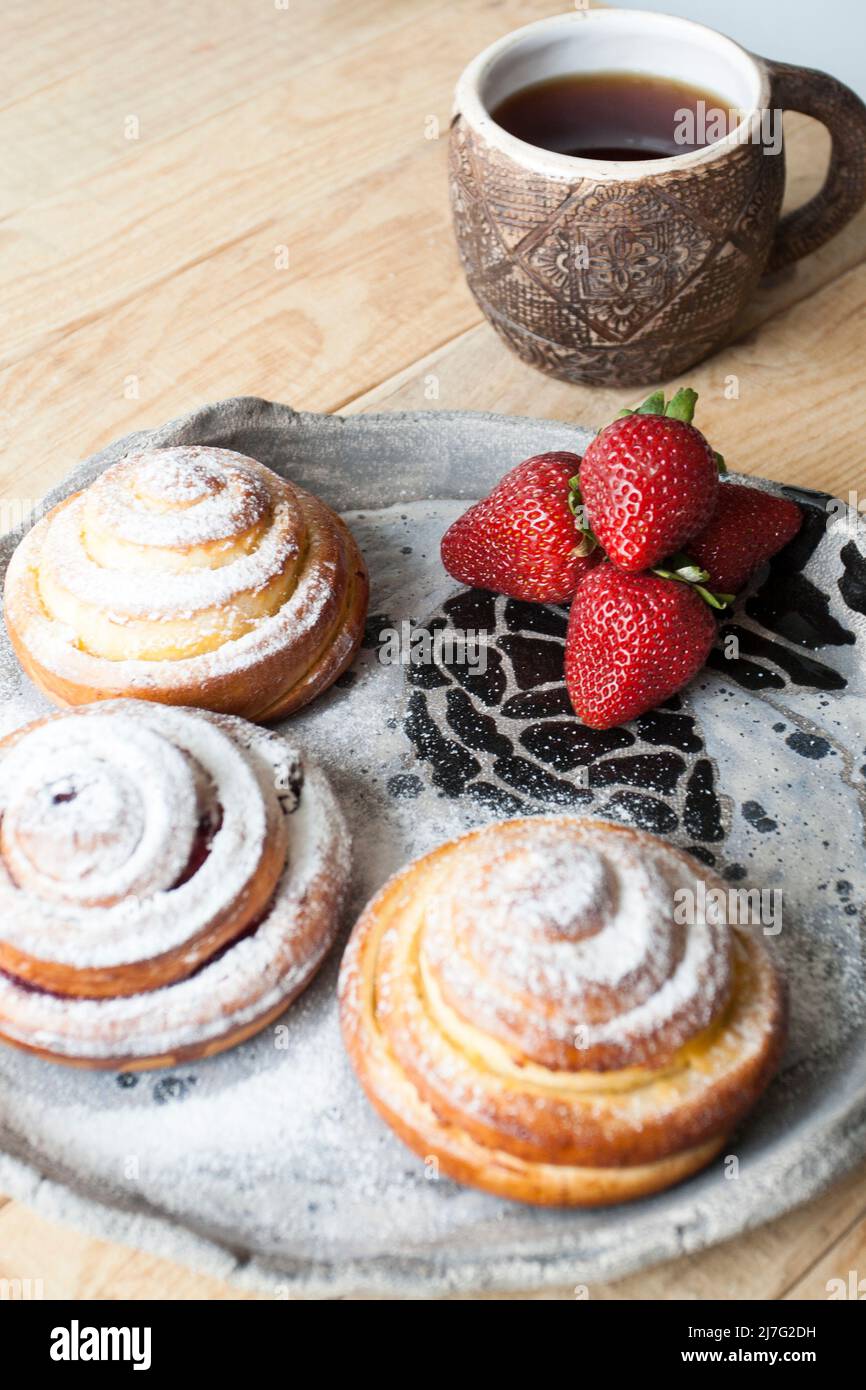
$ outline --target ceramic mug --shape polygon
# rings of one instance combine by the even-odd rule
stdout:
[[[451,198],[458,245],[470,289],[490,323],[521,358],[565,381],[617,386],[657,382],[677,375],[725,343],[764,271],[781,269],[818,248],[841,229],[866,201],[866,107],[848,87],[825,73],[758,58],[712,29],[674,17],[637,10],[579,11],[530,24],[493,44],[470,63],[457,84],[450,148]],[[574,157],[529,145],[498,126],[491,115],[503,100],[529,84],[567,74],[615,71],[644,72],[681,81],[725,98],[741,119],[716,143],[672,157],[621,162]],[[780,109],[794,109],[819,119],[831,131],[832,155],[824,187],[808,203],[778,220],[785,179]],[[767,140],[774,116],[779,129]]]

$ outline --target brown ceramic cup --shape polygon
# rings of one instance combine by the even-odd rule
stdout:
[[[618,386],[654,382],[675,376],[725,343],[764,271],[781,269],[821,246],[847,223],[866,200],[866,107],[850,89],[825,73],[757,58],[729,39],[693,22],[642,11],[599,10],[575,12],[528,25],[490,46],[469,65],[458,82],[451,133],[451,197],[459,250],[471,291],[491,324],[522,359],[555,376],[573,382]],[[619,162],[567,156],[531,145],[506,132],[490,116],[509,95],[535,82],[575,72],[637,71],[682,81],[725,98],[736,114],[724,139],[670,158]],[[786,107],[820,119],[832,136],[832,156],[823,189],[805,205],[779,219],[785,177],[780,112]]]

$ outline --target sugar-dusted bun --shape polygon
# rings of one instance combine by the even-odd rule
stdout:
[[[272,719],[295,711],[329,686],[351,662],[362,636],[369,596],[365,565],[349,529],[328,506],[255,461],[228,450],[193,446],[136,451],[105,471],[90,487],[59,504],[25,536],[8,564],[4,612],[10,636],[24,669],[48,696],[63,706],[128,695],[169,704],[193,705],[258,720]]]
[[[94,1067],[150,1067],[210,1055],[258,1031],[307,986],[333,941],[349,870],[347,829],[327,783],[284,739],[237,718],[120,700],[54,715],[16,731],[0,742],[0,1038],[58,1061]]]
[[[677,924],[677,889],[724,888],[721,880],[654,836],[600,822],[550,816],[494,824],[441,847],[408,866],[384,887],[359,918],[344,958],[340,984],[343,1031],[349,1055],[371,1101],[400,1137],[421,1157],[437,1159],[444,1174],[497,1194],[537,1204],[594,1205],[629,1199],[668,1187],[708,1163],[769,1081],[778,1063],[785,1035],[785,995],[761,941],[716,919]]]

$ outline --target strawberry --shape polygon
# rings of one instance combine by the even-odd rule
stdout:
[[[795,503],[759,490],[726,481],[720,486],[714,512],[707,526],[689,540],[686,547],[689,557],[708,572],[710,582],[714,587],[735,593],[744,587],[755,570],[791,540],[802,524],[802,512]]]
[[[649,573],[628,574],[606,561],[583,580],[572,603],[565,653],[565,681],[574,710],[588,726],[603,729],[619,725],[662,703],[693,678],[705,663],[717,631],[709,606],[690,583]]]
[[[580,530],[577,476],[581,457],[569,452],[553,452],[531,457],[510,470],[489,495],[469,508],[447,531],[441,543],[441,557],[447,572],[465,585],[493,590],[517,599],[540,602],[561,602],[571,598],[582,578],[601,558],[592,552],[595,543]]]
[[[706,526],[715,507],[721,461],[691,422],[698,393],[683,387],[666,407],[663,392],[657,391],[635,411],[626,411],[599,433],[587,449],[580,471],[580,487],[591,529],[611,560],[623,570],[634,572],[654,567]]]

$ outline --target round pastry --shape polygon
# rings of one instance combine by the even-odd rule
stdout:
[[[278,1016],[311,980],[333,942],[349,869],[348,835],[328,783],[283,738],[234,717],[121,700],[49,716],[0,740],[0,1039],[57,1061],[97,1068],[149,1068],[212,1055],[252,1035]]]
[[[785,993],[761,942],[700,912],[694,925],[678,925],[677,890],[692,890],[699,905],[697,882],[726,891],[721,880],[654,836],[601,822],[552,817],[508,821],[477,830],[415,861],[385,885],[357,922],[344,959],[340,984],[343,1031],[350,1058],[373,1105],[410,1148],[455,1179],[499,1195],[541,1205],[601,1205],[649,1194],[679,1181],[710,1162],[777,1068],[785,1035]]]
[[[350,664],[361,640],[369,597],[365,564],[347,526],[328,506],[250,458],[225,449],[195,446],[135,451],[107,470],[90,487],[58,504],[23,538],[8,564],[4,611],[11,641],[27,674],[56,703],[70,706],[127,695],[168,704],[193,705],[261,721],[291,714],[328,687]]]

